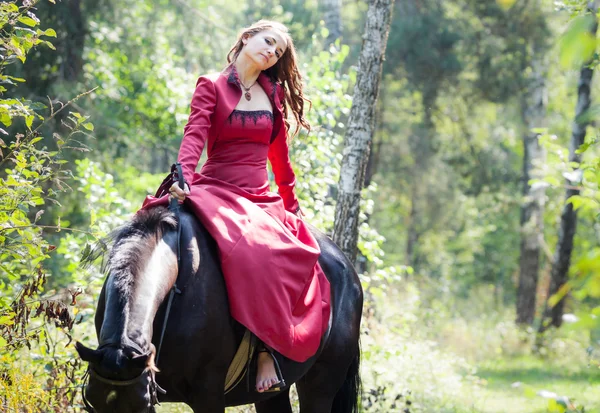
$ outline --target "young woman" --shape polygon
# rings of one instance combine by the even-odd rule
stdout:
[[[301,127],[310,128],[304,116],[304,101],[301,76],[297,67],[294,45],[286,27],[279,23],[261,20],[242,31],[227,57],[229,65],[219,74],[200,76],[191,103],[191,111],[177,159],[182,165],[186,185],[183,191],[174,183],[168,195],[146,198],[144,208],[167,204],[170,196],[186,203],[217,242],[223,272],[227,288],[232,316],[264,342],[264,351],[259,352],[256,390],[260,392],[278,390],[283,379],[277,375],[271,349],[297,362],[303,362],[316,353],[329,321],[330,305],[329,283],[317,262],[320,251],[316,241],[304,223],[294,190],[295,180],[288,152],[288,112],[297,123],[294,133]],[[270,192],[266,159],[270,161],[279,193]],[[209,157],[199,173],[195,171],[204,147]]]

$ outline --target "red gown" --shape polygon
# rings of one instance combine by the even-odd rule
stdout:
[[[198,162],[198,144],[203,148],[206,135],[193,133],[202,105],[197,101],[204,99],[201,79],[192,103],[192,111],[184,136],[179,157],[191,191],[185,202],[217,242],[232,316],[275,350],[295,361],[302,362],[316,353],[322,336],[328,326],[330,310],[330,285],[317,262],[320,252],[318,244],[304,223],[292,212],[299,208],[293,190],[295,180],[289,161],[288,146],[285,134],[280,135],[272,142],[274,115],[269,111],[233,111],[224,123],[218,137],[211,145],[208,158],[199,173],[194,173],[195,165],[190,169],[190,158]],[[281,195],[270,192],[267,171],[267,157],[271,162]],[[168,204],[167,195],[159,198],[148,196],[142,208]]]

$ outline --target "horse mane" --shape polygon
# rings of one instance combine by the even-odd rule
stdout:
[[[130,221],[116,229],[104,238],[96,242],[94,246],[85,250],[80,264],[83,268],[88,267],[98,259],[102,259],[101,272],[112,275],[114,284],[118,291],[128,297],[131,292],[131,288],[136,276],[166,231],[176,228],[177,222],[174,214],[165,207],[157,207],[149,209],[144,209],[137,212]]]
[[[139,211],[131,221],[119,230],[115,237],[114,244],[108,259],[108,271],[113,277],[113,283],[117,290],[128,295],[135,280],[135,276],[141,272],[144,263],[148,262],[149,257],[166,230],[176,228],[176,220],[174,214],[165,208],[154,208]]]

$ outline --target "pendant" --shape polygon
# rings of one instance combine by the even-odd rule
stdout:
[[[246,91],[245,93],[245,97],[247,101],[250,101],[251,99],[251,95],[250,91]]]

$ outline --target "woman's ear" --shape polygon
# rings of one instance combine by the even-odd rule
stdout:
[[[242,42],[245,46],[247,44],[249,37],[249,35],[248,34],[244,34],[242,37]]]

